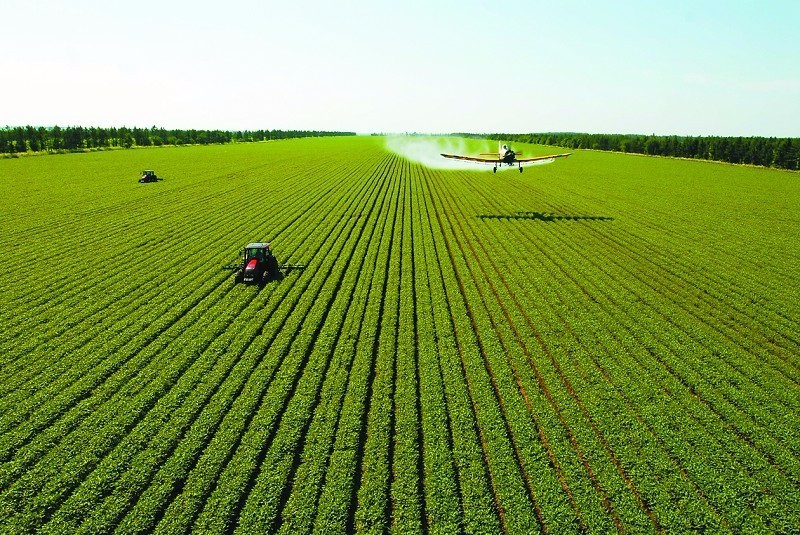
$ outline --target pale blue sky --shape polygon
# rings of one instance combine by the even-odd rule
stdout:
[[[525,132],[562,131],[707,135],[800,136],[800,1],[746,1],[678,0],[670,2],[506,1],[365,1],[319,2],[138,0],[134,2],[0,0],[0,125],[39,125],[160,126],[175,128],[354,130],[360,132]]]

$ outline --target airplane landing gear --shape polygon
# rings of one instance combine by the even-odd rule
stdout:
[[[519,168],[519,172],[522,173],[523,171],[523,169],[520,164]]]
[[[493,167],[493,172],[496,173],[497,171],[497,167],[495,167],[497,166]]]

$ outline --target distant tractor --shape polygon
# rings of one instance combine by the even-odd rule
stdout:
[[[153,170],[143,170],[141,177],[138,182],[143,183],[158,182],[159,178]]]
[[[239,265],[235,264],[227,265],[223,269],[238,271],[235,278],[236,283],[242,282],[246,284],[262,284],[268,281],[282,279],[282,271],[289,272],[294,269],[304,269],[306,265],[296,264],[288,264],[280,265],[270,249],[270,243],[264,242],[253,242],[246,245],[243,250],[242,261]]]

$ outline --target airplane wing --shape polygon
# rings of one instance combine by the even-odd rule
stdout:
[[[551,161],[557,158],[570,156],[573,153],[563,153],[561,154],[557,154],[545,156],[532,157],[524,158],[517,158],[516,161],[521,165],[531,164],[536,162],[545,161]]]
[[[441,156],[452,159],[481,163],[488,164],[496,164],[501,161],[499,157],[487,158],[468,156],[459,155],[447,154],[442,153]]]

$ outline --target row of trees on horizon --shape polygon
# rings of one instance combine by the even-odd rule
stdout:
[[[475,137],[522,143],[531,143],[557,146],[576,149],[586,149],[720,161],[737,164],[745,164],[794,170],[800,170],[800,138],[691,136],[670,136],[623,134],[549,133],[532,133],[528,134],[453,134],[460,136]]]
[[[6,126],[0,130],[0,153],[12,154],[30,152],[55,152],[118,147],[122,148],[171,145],[208,144],[260,141],[307,137],[356,135],[354,132],[342,132],[299,130],[258,130],[252,131],[200,130],[185,130],[157,128],[130,128],[126,127],[114,128],[72,126],[66,127],[35,127],[31,126],[17,127]]]
[[[795,170],[800,170],[800,138],[692,136],[669,136],[626,134],[550,133],[511,134],[489,134],[457,133],[452,135],[457,136],[549,145],[575,149],[586,149],[709,160]],[[6,127],[0,129],[0,154],[14,154],[32,152],[66,152],[90,149],[142,147],[168,145],[210,144],[262,141],[306,137],[357,135],[353,132],[298,130],[266,130],[242,131],[178,129],[124,127],[114,128],[72,126],[68,127]]]

